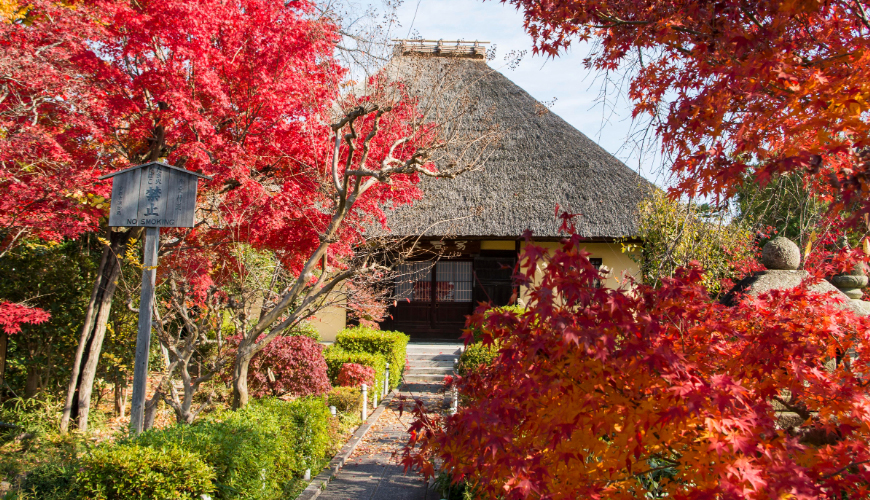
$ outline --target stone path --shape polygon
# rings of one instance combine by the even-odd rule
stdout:
[[[399,418],[400,397],[396,396],[348,460],[343,468],[320,495],[317,500],[436,500],[440,498],[416,473],[410,472],[406,475],[399,462],[402,449],[408,438],[406,431],[414,417],[407,411]],[[443,405],[443,394],[438,394],[442,384],[406,384],[401,387],[400,394],[411,398],[420,397],[425,401],[427,409],[440,409]],[[413,402],[408,400],[405,408],[409,410]]]

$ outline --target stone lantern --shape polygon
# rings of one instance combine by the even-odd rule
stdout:
[[[803,280],[809,276],[809,272],[799,269],[801,261],[800,251],[797,245],[789,239],[782,237],[777,237],[767,242],[762,250],[762,264],[768,269],[749,275],[741,280],[722,298],[721,302],[726,305],[735,305],[741,295],[757,296],[772,290],[786,290],[800,286]],[[853,299],[854,291],[850,296],[829,281],[822,281],[808,287],[809,291],[820,293],[830,293],[842,299],[837,307],[852,310],[856,315],[863,316],[870,315],[870,303]],[[850,274],[832,278],[843,284],[856,285],[860,283],[867,284],[867,276],[854,276]],[[857,295],[860,300],[861,291],[857,289]],[[851,288],[860,288],[855,285]]]

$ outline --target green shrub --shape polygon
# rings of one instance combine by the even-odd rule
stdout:
[[[159,449],[127,444],[99,446],[81,460],[80,469],[76,475],[76,483],[80,490],[80,498],[104,500],[125,499],[198,499],[204,493],[211,493],[214,489],[214,472],[194,454],[177,448],[170,447]]]
[[[47,463],[37,467],[27,475],[22,482],[17,496],[11,497],[20,499],[33,498],[47,500],[72,500],[80,498],[79,488],[75,481],[75,477],[78,470],[78,462],[70,463]]]
[[[505,312],[507,311],[516,313],[521,314],[526,312],[526,308],[519,306],[500,306],[502,307],[497,307],[487,310],[484,316],[485,319],[491,314],[495,312]],[[473,343],[477,343],[481,342],[483,335],[483,330],[479,326],[475,325],[472,329],[473,337]]]
[[[468,346],[462,353],[459,359],[458,368],[459,375],[464,376],[478,370],[483,366],[487,366],[491,364],[497,355],[499,348],[498,341],[488,345],[484,345],[481,343],[475,343]]]
[[[282,437],[290,443],[290,456],[279,458],[278,466],[287,468],[293,475],[303,476],[305,469],[312,468],[326,456],[329,443],[329,420],[331,415],[323,396],[313,396],[288,402],[272,398],[260,400],[246,408],[249,417],[260,425],[267,425],[281,429]]]
[[[492,344],[485,346],[481,343],[483,336],[483,330],[479,326],[475,326],[472,330],[473,338],[473,343],[467,346],[460,357],[458,365],[458,371],[459,375],[464,376],[492,363],[496,356],[500,347],[499,343],[496,339]],[[490,309],[485,313],[484,318],[495,312],[512,312],[520,314],[524,313],[526,309],[520,306],[503,306]]]
[[[23,433],[28,433],[38,437],[58,433],[62,406],[61,401],[54,399],[49,393],[42,393],[32,398],[11,398],[0,405],[0,422],[14,425],[19,427],[0,427],[0,441],[13,438]]]
[[[322,339],[318,330],[310,323],[306,321],[302,321],[290,330],[282,335],[287,336],[303,336],[308,337],[320,343]]]
[[[254,400],[241,411],[217,413],[192,425],[179,425],[164,429],[143,433],[134,441],[137,445],[159,448],[176,446],[199,456],[216,472],[217,498],[247,498],[264,499],[279,498],[285,483],[303,474],[306,468],[312,468],[325,456],[329,442],[328,423],[330,415],[322,397],[310,397],[287,402],[271,398]]]
[[[337,412],[357,414],[361,414],[361,390],[351,387],[343,387],[339,386],[332,389],[328,394],[328,405],[336,407]]]
[[[335,342],[336,347],[348,352],[363,352],[382,355],[390,366],[390,379],[389,388],[396,388],[400,383],[406,360],[406,352],[409,336],[397,331],[382,331],[360,326],[343,330],[337,334]]]
[[[354,363],[373,368],[375,372],[375,385],[369,390],[376,391],[382,391],[384,380],[384,375],[386,363],[385,357],[380,354],[374,354],[366,352],[355,352],[345,351],[334,344],[324,350],[323,354],[327,364],[329,378],[333,385],[338,385],[338,376],[342,366],[346,363]]]

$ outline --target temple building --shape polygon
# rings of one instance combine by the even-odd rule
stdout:
[[[388,225],[394,238],[406,238],[420,249],[418,260],[410,260],[398,265],[393,290],[395,302],[381,328],[404,331],[414,340],[458,340],[466,317],[481,300],[501,306],[523,298],[523,291],[516,289],[510,277],[529,230],[536,243],[553,249],[565,235],[556,209],[578,215],[572,220],[578,234],[585,238],[593,262],[610,271],[602,286],[616,287],[624,273],[639,277],[639,267],[623,250],[623,243],[638,242],[638,203],[655,187],[488,64],[479,43],[414,41],[400,41],[392,64],[422,65],[433,74],[450,73],[473,86],[470,94],[501,132],[501,138],[487,157],[485,168],[460,175],[453,180],[424,178],[419,185],[425,196],[418,202],[388,212]],[[333,328],[324,325],[321,329],[327,341]]]

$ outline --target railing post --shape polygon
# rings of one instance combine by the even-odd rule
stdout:
[[[389,392],[390,386],[389,388],[390,380],[390,374],[389,367],[390,367],[389,363],[386,363],[385,378],[383,397],[386,397]]]
[[[367,386],[366,384],[362,384],[361,388],[362,390],[362,404],[361,417],[364,422],[367,418],[368,401]]]

